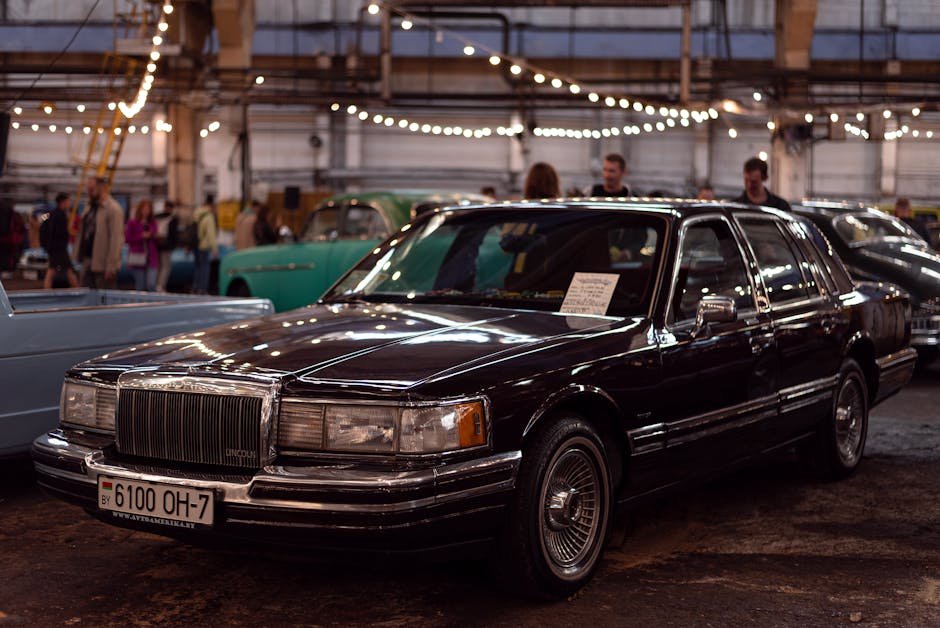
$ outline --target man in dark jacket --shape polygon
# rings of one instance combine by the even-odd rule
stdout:
[[[913,214],[910,201],[907,197],[899,197],[896,201],[894,209],[895,215],[925,241],[929,243],[931,242],[930,234],[924,222],[920,221]]]
[[[791,212],[791,207],[787,201],[769,191],[764,184],[768,178],[768,172],[767,163],[758,157],[752,157],[744,163],[744,191],[734,202],[767,206]]]
[[[155,216],[157,224],[157,245],[159,253],[159,261],[156,285],[156,291],[165,292],[172,265],[172,253],[179,245],[179,220],[174,202],[168,199],[164,205],[164,210]]]
[[[65,273],[70,288],[78,287],[78,279],[73,269],[68,250],[69,233],[68,228],[68,217],[67,213],[70,206],[70,196],[65,193],[59,193],[55,198],[55,205],[42,223],[40,230],[40,244],[46,250],[48,258],[48,267],[44,280],[44,289],[53,289],[55,278]]]
[[[622,155],[615,153],[610,153],[604,157],[602,172],[603,181],[594,185],[591,191],[591,196],[596,197],[624,197],[631,196],[631,192],[628,186],[624,184],[622,180],[626,173],[626,162]]]

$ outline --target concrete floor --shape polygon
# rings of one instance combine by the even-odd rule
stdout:
[[[384,565],[341,562],[324,563],[232,551],[213,551],[99,523],[77,508],[47,497],[36,488],[28,465],[0,463],[0,625],[77,626],[231,625],[524,626],[561,625],[641,626],[940,626],[940,504],[937,487],[940,472],[940,363],[919,372],[906,389],[874,410],[863,465],[850,480],[818,484],[791,457],[783,456],[751,469],[671,497],[634,513],[622,541],[609,548],[595,580],[573,598],[549,604],[518,600],[494,588],[483,565],[470,562]]]

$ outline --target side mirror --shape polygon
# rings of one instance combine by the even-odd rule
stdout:
[[[718,323],[731,322],[737,319],[736,305],[733,298],[727,296],[707,295],[702,298],[698,305],[695,323],[692,334],[695,338],[711,323]]]

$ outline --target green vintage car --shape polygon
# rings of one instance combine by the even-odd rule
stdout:
[[[255,247],[230,253],[222,260],[219,275],[219,293],[232,296],[253,296],[270,298],[278,312],[312,304],[346,271],[383,240],[421,213],[445,206],[483,202],[491,199],[477,194],[418,190],[405,190],[338,195],[325,200],[311,214],[295,242]]]

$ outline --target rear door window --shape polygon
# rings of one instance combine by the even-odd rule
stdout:
[[[381,213],[374,207],[366,205],[349,205],[346,211],[344,222],[343,237],[355,239],[383,239],[389,235],[389,229]]]
[[[772,305],[807,298],[812,293],[818,295],[818,289],[813,281],[807,281],[803,274],[803,266],[808,264],[802,255],[798,256],[774,219],[739,219],[739,223],[746,236],[760,268],[760,274]]]
[[[340,206],[333,205],[333,206],[322,207],[314,212],[308,221],[301,237],[301,241],[306,242],[313,242],[334,239],[339,233]]]

